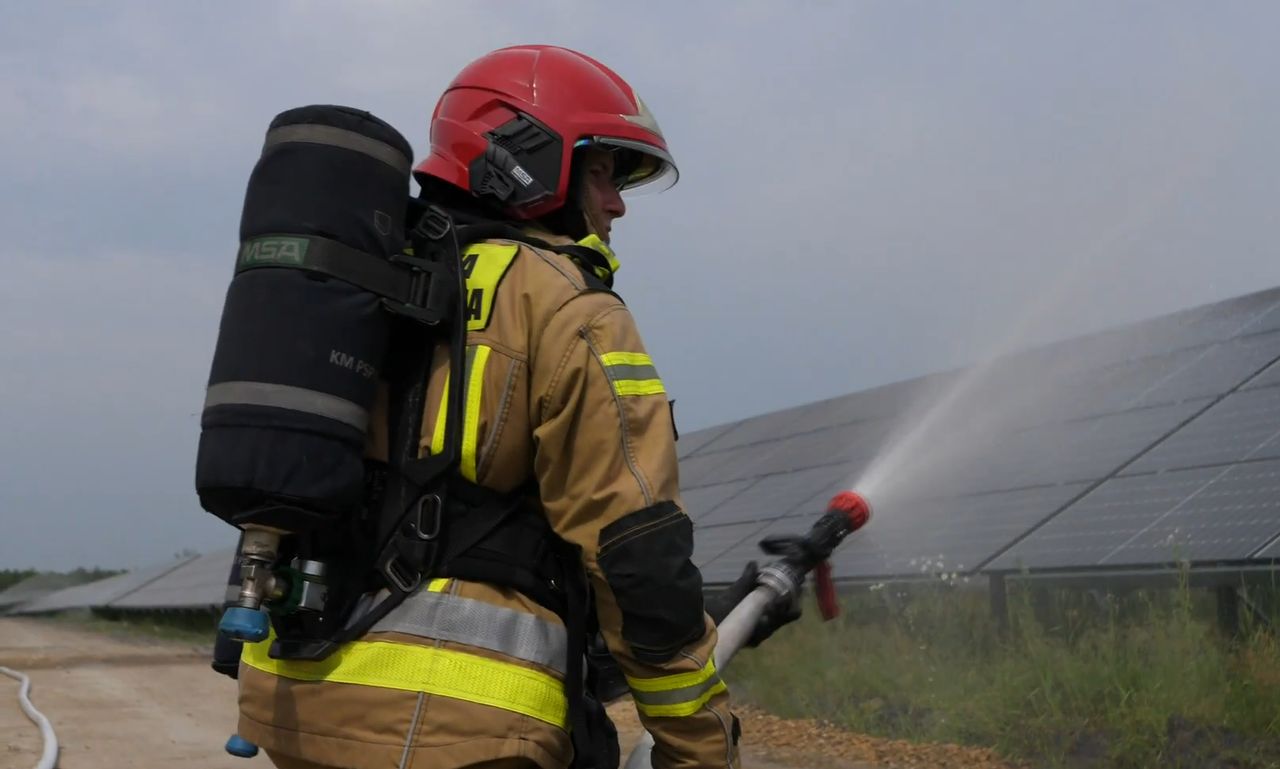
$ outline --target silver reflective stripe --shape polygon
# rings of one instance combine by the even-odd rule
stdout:
[[[713,673],[708,679],[700,683],[680,688],[656,692],[631,690],[634,699],[640,704],[653,706],[664,705],[675,705],[694,701],[711,689],[719,684],[721,680],[718,673]]]
[[[368,411],[357,404],[342,398],[325,393],[292,386],[258,382],[233,381],[219,383],[208,387],[204,408],[226,405],[245,405],[273,407],[308,413],[324,417],[350,425],[363,432],[367,427],[369,416]]]
[[[518,610],[495,606],[478,600],[447,594],[422,590],[406,600],[371,628],[371,632],[398,632],[470,645],[550,668],[564,675],[567,655],[567,639],[564,627]]]
[[[616,381],[623,380],[635,380],[642,381],[658,379],[659,377],[655,366],[651,365],[612,364],[604,366],[610,380]]]
[[[280,127],[267,132],[263,152],[276,144],[290,142],[299,142],[330,145],[361,153],[387,164],[403,175],[408,175],[410,168],[410,159],[397,149],[385,143],[350,130],[335,127],[310,124],[301,124]]]

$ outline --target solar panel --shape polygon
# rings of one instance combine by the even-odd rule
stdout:
[[[35,575],[11,586],[5,590],[0,592],[0,611],[10,607],[17,607],[75,585],[76,580],[75,576],[70,574],[45,573]]]
[[[805,514],[810,512],[822,512],[821,508],[812,511],[807,507],[810,503],[820,505],[836,492],[847,487],[849,480],[848,469],[842,466],[828,466],[762,476],[733,498],[696,521],[700,527],[768,520],[792,514]]]
[[[855,423],[881,423],[877,426],[868,425],[861,429],[885,431],[884,420],[898,415],[914,403],[927,401],[931,393],[936,394],[953,375],[943,374],[910,380],[849,395],[774,412],[733,423],[719,437],[707,444],[697,453],[718,452]]]
[[[844,465],[848,474],[852,473],[870,459],[882,439],[884,425],[855,423],[759,443],[697,454],[681,461],[680,468],[682,487],[693,488],[732,481],[753,479],[762,475],[793,471],[818,465],[839,463]]]
[[[112,600],[117,600],[180,567],[192,559],[184,558],[114,576],[98,581],[61,590],[25,604],[12,613],[27,614],[48,613],[76,609],[106,607]]]
[[[973,399],[947,392],[971,374],[951,372],[757,417],[729,427],[682,462],[682,475],[697,521],[698,552],[709,577],[735,578],[744,561],[759,556],[756,541],[767,534],[804,528],[827,496],[849,483],[890,443],[896,424],[912,425],[931,398],[948,397],[948,415],[900,466],[904,478],[880,479],[896,499],[874,499],[876,522],[836,557],[837,575],[847,579],[910,575],[928,563],[964,571],[993,559],[992,568],[1051,568],[1106,563],[1165,563],[1171,542],[1200,558],[1245,558],[1265,545],[1280,521],[1265,502],[1270,480],[1262,463],[1205,477],[1167,472],[1142,483],[1143,473],[1214,463],[1280,458],[1280,388],[1260,389],[1262,382],[1280,382],[1280,367],[1258,374],[1280,356],[1280,288],[1029,351],[983,364]],[[1248,498],[1242,512],[1219,497]],[[1213,402],[1248,380],[1252,388]],[[1104,479],[1110,479],[1079,501],[1071,501]]]
[[[974,495],[931,499],[873,500],[874,514],[871,525],[839,550],[832,560],[833,574],[838,578],[865,578],[915,575],[919,573],[972,571],[982,562],[1038,521],[1059,508],[1086,488],[1088,484],[1067,484]],[[780,524],[774,532],[795,531],[796,525],[784,526]],[[810,522],[806,520],[800,528],[807,528]]]
[[[1134,360],[1170,354],[1183,349],[1199,347],[1242,335],[1280,329],[1280,289],[1271,289],[1217,303],[1201,306],[1059,342],[1040,348],[1047,352],[1068,353],[1076,358],[1099,361]]]
[[[224,601],[228,576],[235,554],[235,547],[196,557],[179,568],[127,595],[110,603],[112,609],[145,609],[149,610],[220,607]]]
[[[1210,402],[1206,399],[1102,415],[1090,418],[986,435],[955,434],[938,446],[924,446],[902,467],[918,496],[952,496],[1103,479]]]
[[[1226,397],[1128,468],[1126,474],[1207,466],[1256,459],[1280,457],[1280,386],[1260,389],[1239,391]]]
[[[996,560],[988,570],[1037,569],[1083,566],[1147,565],[1182,561],[1211,561],[1245,559],[1280,531],[1280,459],[1259,462],[1122,477],[1108,480]]]
[[[1222,302],[1215,305],[1210,305],[1210,309],[1218,306],[1238,308],[1239,314],[1247,316],[1247,320],[1235,333],[1239,335],[1253,334],[1280,330],[1280,288],[1268,290]]]
[[[736,426],[736,423],[729,423],[702,429],[689,433],[681,433],[677,442],[677,448],[678,454],[681,459],[696,453]]]
[[[693,488],[682,491],[682,498],[686,514],[693,520],[697,522],[751,485],[756,480],[753,479]]]
[[[1265,368],[1280,356],[1280,333],[1275,331],[1234,339],[1198,349],[1194,357],[1182,369],[1150,389],[1140,401],[1145,404],[1172,402],[1193,398],[1221,394],[1230,390]]]
[[[731,577],[736,577],[743,565],[742,561],[724,564],[724,569],[712,568],[723,554],[748,539],[752,538],[770,523],[766,521],[709,527],[695,527],[693,562],[702,570],[704,581],[715,582],[722,573],[733,572]]]
[[[1258,560],[1271,560],[1280,559],[1280,535],[1278,535],[1267,544],[1257,550],[1252,557]]]

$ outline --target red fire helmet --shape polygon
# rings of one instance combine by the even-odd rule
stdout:
[[[508,214],[519,219],[535,219],[564,206],[569,189],[574,148],[596,145],[615,152],[615,181],[621,191],[635,188],[668,189],[679,175],[656,120],[630,86],[608,67],[581,53],[555,46],[529,45],[499,49],[472,62],[457,75],[438,102],[432,117],[430,154],[414,169],[420,181],[429,176],[496,203]]]

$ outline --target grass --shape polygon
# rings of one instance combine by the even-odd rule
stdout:
[[[1146,769],[1153,767],[1280,767],[1280,643],[1268,630],[1248,622],[1237,640],[1225,639],[1217,628],[1212,597],[1185,589],[1132,594],[1122,598],[1085,593],[1010,591],[1010,627],[1002,634],[991,617],[985,592],[938,584],[852,595],[845,599],[846,613],[834,622],[822,624],[811,606],[801,621],[781,631],[763,647],[736,658],[726,675],[737,698],[784,716],[819,718],[861,732],[889,737],[991,746],[1007,757],[1039,767]]]
[[[126,613],[107,615],[86,611],[73,611],[50,616],[51,621],[73,625],[78,628],[131,640],[164,640],[202,646],[212,646],[217,629],[218,615],[210,612]]]

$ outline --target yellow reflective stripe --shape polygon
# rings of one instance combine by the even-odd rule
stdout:
[[[450,582],[450,578],[434,578],[429,581],[425,589],[427,592],[440,593],[446,590]]]
[[[466,382],[467,389],[462,450],[461,472],[465,479],[477,482],[477,458],[479,438],[479,427],[484,376],[484,372],[491,350],[488,346],[478,345],[473,348],[473,356],[469,362]]]
[[[666,392],[664,386],[660,379],[651,379],[649,380],[618,380],[614,382],[614,388],[619,396],[640,396],[662,394]]]
[[[644,353],[624,352],[611,352],[603,353],[600,357],[602,362],[605,366],[624,365],[629,365],[638,366],[645,365],[652,366],[653,362],[650,356]]]
[[[446,371],[446,377],[434,426],[431,444],[431,455],[438,455],[444,452],[446,423],[447,419],[447,405],[449,396],[450,378]]]
[[[727,690],[727,685],[722,681],[717,681],[712,687],[699,696],[692,700],[673,704],[648,704],[635,700],[636,707],[644,715],[654,717],[686,717],[697,713],[712,697]]]
[[[467,288],[466,300],[464,310],[468,331],[484,330],[489,324],[497,289],[518,253],[519,245],[480,243],[469,246],[462,256],[461,265]]]
[[[655,395],[665,393],[665,388],[649,355],[635,352],[610,352],[599,355],[601,362],[616,394],[621,397]]]
[[[717,675],[714,659],[710,659],[700,670],[652,678],[633,678],[626,675],[626,680],[630,689],[635,692],[662,692],[680,689],[701,684]]]
[[[626,676],[627,682],[638,710],[644,715],[659,717],[682,717],[694,714],[716,695],[727,690],[727,685],[719,678],[713,660],[709,660],[702,670],[649,679],[637,679]]]
[[[243,644],[242,659],[246,665],[270,674],[299,681],[323,681],[427,693],[493,707],[525,715],[562,728],[566,727],[567,702],[561,682],[557,678],[533,669],[481,657],[455,650],[381,641],[356,641],[345,644],[323,661],[278,660],[268,657],[271,638],[265,641]]]

